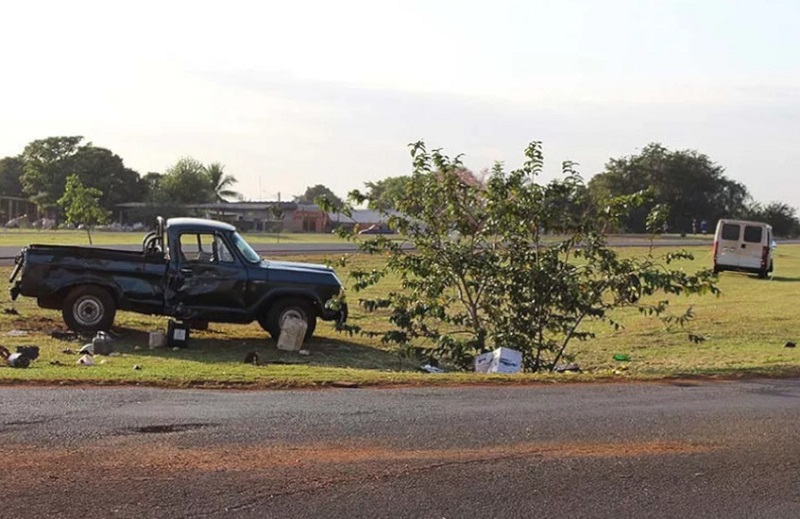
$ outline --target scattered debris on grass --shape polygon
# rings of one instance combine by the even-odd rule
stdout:
[[[421,367],[420,366],[420,370],[425,372],[434,374],[445,373],[445,370],[435,366],[432,366],[431,364],[427,364]]]
[[[260,358],[257,352],[253,351],[252,351],[248,353],[247,353],[244,359],[244,363],[249,364],[251,364],[257,366],[261,364]]]
[[[581,373],[582,371],[577,363],[569,363],[565,364],[557,365],[554,369],[555,372],[560,373],[572,372]]]
[[[626,361],[630,361],[630,359],[629,355],[621,353],[619,353],[613,355],[613,359],[617,361],[623,362]]]
[[[9,336],[13,337],[26,336],[28,335],[28,331],[24,330],[14,329],[7,332],[6,335]]]
[[[139,365],[137,364],[133,366],[133,370],[142,370],[142,367]]]
[[[4,314],[11,315],[19,315],[19,312],[14,308],[4,308],[3,311]]]
[[[65,331],[58,329],[52,329],[49,335],[53,338],[64,341],[76,341],[82,338],[76,332],[72,331]]]
[[[788,348],[792,348],[796,347],[796,343],[792,341],[787,341],[784,346],[784,347]]]
[[[522,352],[508,348],[500,347],[491,352],[481,354],[475,357],[474,362],[474,371],[477,373],[495,373],[512,374],[521,372],[522,368]]]
[[[89,366],[93,366],[94,364],[93,358],[90,354],[86,353],[77,360],[76,364],[78,365]]]

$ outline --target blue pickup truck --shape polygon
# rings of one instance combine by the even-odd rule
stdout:
[[[110,329],[118,309],[153,315],[163,315],[189,322],[259,323],[277,341],[284,320],[290,317],[300,318],[307,323],[306,339],[313,335],[317,319],[343,324],[348,316],[342,284],[332,268],[323,265],[263,260],[231,225],[211,220],[192,218],[175,218],[165,221],[159,217],[155,229],[144,237],[141,251],[126,251],[93,247],[33,245],[23,248],[15,259],[15,267],[10,278],[12,299],[22,296],[35,297],[40,307],[61,310],[66,325],[75,331],[90,332]]]

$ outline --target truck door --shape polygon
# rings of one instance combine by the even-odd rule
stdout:
[[[244,298],[248,279],[247,271],[233,253],[224,235],[216,232],[185,231],[178,235],[177,244],[170,244],[170,271],[165,305],[172,313],[184,318],[194,320],[225,322],[236,322],[243,319],[245,312]]]
[[[718,265],[734,267],[740,267],[739,255],[741,227],[738,223],[728,222],[721,222],[721,228],[718,234],[717,255],[716,261]]]
[[[740,267],[750,269],[760,269],[764,247],[764,233],[765,229],[764,226],[750,225],[744,225],[743,234],[740,246]]]

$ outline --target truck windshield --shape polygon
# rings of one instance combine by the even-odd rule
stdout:
[[[257,252],[255,252],[252,248],[238,233],[234,232],[232,236],[235,247],[240,251],[245,260],[251,263],[260,263],[262,259]]]

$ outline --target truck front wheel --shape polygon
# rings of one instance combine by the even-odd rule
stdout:
[[[276,342],[280,335],[281,327],[285,320],[292,317],[304,320],[308,324],[304,338],[306,341],[313,335],[316,325],[316,315],[312,306],[309,301],[301,298],[286,298],[279,300],[272,304],[269,308],[258,320],[261,327],[269,333]]]
[[[116,311],[116,305],[114,299],[106,289],[92,285],[84,285],[72,289],[64,300],[62,308],[62,316],[68,328],[80,332],[95,332],[109,329],[113,323]]]

